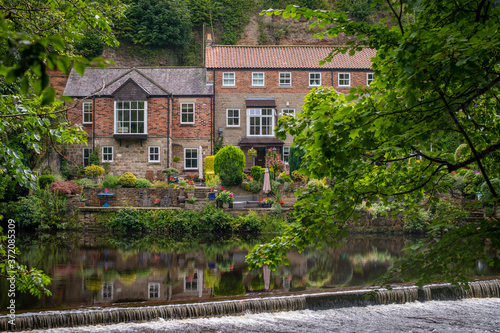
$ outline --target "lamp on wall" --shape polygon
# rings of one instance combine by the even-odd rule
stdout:
[[[218,129],[219,137],[221,137],[223,133],[223,128],[220,128]]]

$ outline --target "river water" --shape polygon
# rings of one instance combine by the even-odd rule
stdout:
[[[306,310],[274,313],[248,314],[241,316],[230,316],[224,317],[166,321],[161,319],[144,323],[132,323],[103,326],[91,326],[66,329],[54,329],[32,332],[108,332],[112,333],[137,332],[145,333],[156,332],[184,333],[205,332],[232,332],[236,333],[247,332],[299,332],[309,333],[338,332],[451,332],[500,332],[500,298],[490,299],[466,299],[458,301],[433,301],[422,303],[417,302],[411,303],[382,305],[363,307],[352,307],[318,311]]]
[[[267,240],[254,235],[246,236],[227,235],[215,238],[201,239],[170,239],[148,235],[127,238],[101,233],[68,233],[46,234],[20,234],[17,245],[21,252],[19,261],[30,266],[37,266],[54,279],[50,288],[53,296],[39,299],[23,294],[16,296],[16,308],[17,312],[80,308],[98,306],[137,306],[221,300],[238,297],[270,296],[322,291],[366,286],[383,274],[402,254],[402,249],[412,244],[416,239],[403,236],[353,236],[336,248],[310,249],[300,253],[292,250],[287,253],[291,265],[282,266],[273,272],[263,269],[249,270],[245,262],[245,256],[255,245]],[[500,275],[500,269],[479,264],[471,273],[475,275]],[[9,300],[6,293],[0,293],[0,313],[4,313]],[[0,283],[1,290],[7,290],[7,282],[4,278]]]

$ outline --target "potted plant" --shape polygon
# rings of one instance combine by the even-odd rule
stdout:
[[[218,205],[221,204],[223,208],[229,208],[229,204],[234,202],[234,195],[229,191],[221,189],[221,193],[220,191],[217,196],[216,201]]]
[[[249,159],[254,158],[257,156],[257,152],[255,148],[253,147],[252,147],[248,150],[247,155],[247,156]]]
[[[206,181],[206,186],[209,187],[210,187],[210,191],[208,194],[208,198],[213,200],[214,199],[216,198],[216,194],[217,190],[216,189],[220,187],[220,177],[217,175],[211,175]]]
[[[187,185],[189,186],[186,186],[185,190],[187,194],[188,199],[194,197],[195,187],[196,186],[191,185]]]
[[[167,182],[170,181],[171,176],[178,174],[179,174],[179,171],[177,169],[173,168],[169,168],[162,170],[162,172],[165,176],[165,180],[166,178]]]
[[[80,205],[81,207],[85,207],[86,206],[86,202],[87,200],[85,196],[81,196],[80,199],[81,197],[80,201]]]
[[[274,202],[275,201],[271,198],[263,198],[259,200],[260,203],[263,208],[270,208]]]

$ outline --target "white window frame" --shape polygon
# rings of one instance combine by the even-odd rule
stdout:
[[[197,148],[184,148],[184,169],[187,170],[198,170],[198,159],[199,149]],[[192,158],[192,157],[188,159],[187,156],[188,149],[190,151],[196,151],[196,158]],[[197,161],[196,162],[196,167],[193,167],[191,163],[191,165],[192,166],[188,167],[186,162],[189,160]],[[192,155],[192,152],[191,153]]]
[[[93,106],[92,102],[83,102],[82,105],[82,123],[85,124],[92,124],[93,112]],[[86,121],[86,116],[90,117],[90,121]]]
[[[160,147],[161,146],[149,146],[148,149],[148,162],[151,163],[159,163],[161,162]],[[157,156],[157,160],[156,158],[152,158],[153,156]],[[153,148],[153,152],[152,150]]]
[[[295,109],[293,108],[283,108],[281,111],[281,116],[290,115],[295,116]]]
[[[264,87],[265,85],[265,73],[263,72],[252,72],[252,86],[255,87]],[[258,78],[254,77],[257,75],[262,75],[262,78]],[[262,81],[262,83],[255,83],[256,80],[260,81],[261,79]]]
[[[83,166],[85,167],[89,165],[90,165],[90,155],[92,152],[92,148],[88,148],[86,147],[81,151],[83,152],[82,159]],[[86,156],[86,152],[88,152],[88,156]]]
[[[103,146],[102,149],[102,162],[104,163],[109,162],[107,163],[112,163],[114,159],[114,150],[113,146]],[[105,157],[109,157],[110,154],[110,159],[106,159]],[[111,152],[108,151],[111,150]],[[106,149],[106,153],[105,151]]]
[[[271,108],[259,108],[257,109],[247,109],[247,136],[252,136],[259,137],[266,136],[264,137],[274,136],[275,118],[275,109]],[[259,124],[251,125],[251,117],[259,118]],[[257,127],[258,125],[258,130],[259,134],[251,134],[251,127]],[[264,118],[271,121],[271,125],[262,125],[262,121]],[[263,128],[267,127],[269,126],[270,130],[269,134],[262,135],[263,131]],[[262,110],[266,110],[266,114],[270,109],[271,115],[268,114],[262,115]]]
[[[160,283],[152,282],[150,283],[148,283],[148,298],[160,298],[161,296],[161,287]]]
[[[371,83],[374,79],[374,73],[368,73],[366,74],[367,80],[367,86],[370,86]]]
[[[240,116],[241,114],[240,109],[226,109],[226,126],[229,127],[240,127],[241,121],[240,122],[241,117]],[[235,116],[234,115],[234,111],[237,111],[238,113],[237,117]],[[234,124],[234,120],[237,120],[238,124],[236,125]],[[233,115],[231,117],[230,115],[230,111],[233,111]],[[230,124],[230,120],[232,120],[233,124]]]
[[[282,155],[282,160],[287,164],[289,163],[290,153],[291,146],[283,146]],[[285,158],[286,156],[288,160],[285,160]]]
[[[181,103],[180,108],[180,123],[183,124],[195,124],[195,103]],[[187,112],[190,110],[184,110],[184,107],[189,107],[187,106],[191,106],[192,110],[192,118],[193,116],[192,122],[188,121],[183,121],[183,115],[186,115],[187,119],[191,112]]]
[[[309,86],[314,87],[322,86],[321,85],[321,72],[310,72],[309,75]],[[314,83],[314,81],[316,81],[319,80],[319,84]],[[319,75],[319,79],[318,77],[315,77]],[[314,78],[311,76],[315,76]]]
[[[101,290],[101,296],[102,300],[113,300],[114,288],[113,282],[105,282],[102,287]],[[106,295],[105,292],[105,288],[106,290]]]
[[[350,73],[346,73],[345,72],[341,73],[338,73],[338,86],[341,87],[350,87],[351,85]],[[347,84],[341,84],[341,81],[347,81]],[[342,79],[341,77],[342,75]],[[346,77],[347,75],[347,79]]]
[[[188,276],[186,275],[184,275],[184,292],[196,292],[198,291],[198,287],[199,271],[197,270],[196,269],[194,273],[195,277],[190,281],[188,281]],[[189,288],[188,286],[189,283]],[[194,284],[194,289],[193,287]]]
[[[115,109],[114,113],[115,117],[114,126],[115,126],[114,133],[117,134],[147,134],[147,101],[115,101],[114,104]],[[117,108],[119,103],[131,103],[129,108],[128,121],[124,120],[118,122],[118,114],[121,110],[122,114],[123,119],[127,111],[124,107],[121,109]],[[144,131],[142,132],[136,131],[138,132],[132,132],[132,126],[133,122],[137,124],[137,130],[141,122],[144,126]],[[139,109],[139,107],[133,110],[132,107],[132,103],[143,103],[143,109]],[[135,110],[138,112],[136,120],[132,120],[132,116],[131,112]],[[142,110],[144,114],[143,115],[144,119],[141,121],[139,121],[139,111]],[[119,126],[120,123],[123,126]]]
[[[292,73],[290,72],[280,72],[279,75],[279,86],[291,86],[292,84]],[[288,75],[288,78],[284,77],[282,79],[282,75]],[[288,81],[288,83],[285,82]]]
[[[223,72],[222,75],[222,86],[235,86],[235,72]]]

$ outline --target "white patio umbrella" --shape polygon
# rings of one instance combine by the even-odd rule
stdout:
[[[202,181],[204,178],[203,159],[202,148],[202,146],[199,147],[198,158],[199,174],[200,184],[201,186]]]
[[[263,186],[263,192],[267,193],[271,192],[271,190],[270,177],[268,168],[265,169],[265,170]]]

